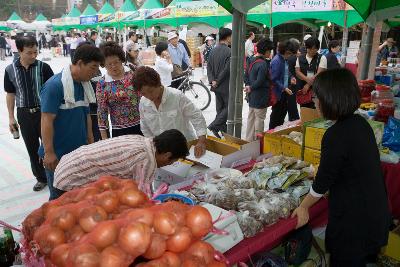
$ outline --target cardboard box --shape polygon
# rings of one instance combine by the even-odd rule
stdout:
[[[263,152],[264,154],[271,153],[274,155],[278,155],[282,154],[286,156],[295,157],[301,159],[302,150],[302,146],[291,139],[282,136],[290,134],[289,133],[294,132],[292,131],[302,132],[302,128],[303,127],[299,126],[294,127],[278,131],[269,134],[265,134],[264,139],[264,147]]]
[[[213,137],[207,136],[206,143],[206,150],[213,152],[222,156],[221,162],[218,167],[222,167],[229,168],[233,165],[238,161],[251,157],[252,159],[256,159],[260,154],[259,148],[260,146],[260,141],[258,140],[250,142],[236,138],[231,136],[225,135],[225,140]],[[197,139],[196,141],[189,142],[189,148],[197,143]],[[198,162],[195,158],[193,161]]]
[[[382,249],[383,254],[394,259],[398,261],[400,261],[400,226],[399,226],[392,231],[389,232],[389,233],[388,245]]]
[[[309,148],[305,147],[304,149],[304,153],[303,160],[306,162],[310,163],[314,165],[319,165],[321,156],[321,151],[319,150]]]
[[[237,216],[235,214],[210,204],[203,205],[211,214],[213,221],[217,220],[220,216],[222,217],[227,216],[226,218],[214,224],[217,229],[228,231],[229,235],[223,235],[209,234],[203,239],[210,244],[217,250],[224,253],[233,247],[237,244],[244,239],[243,234],[237,220]]]

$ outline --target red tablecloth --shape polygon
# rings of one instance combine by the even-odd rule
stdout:
[[[389,206],[391,213],[395,218],[400,219],[400,163],[396,164],[382,163],[382,165],[387,191],[389,203]]]
[[[249,258],[249,256],[262,251],[268,251],[280,244],[289,232],[294,230],[297,222],[297,218],[278,221],[279,222],[271,226],[266,227],[263,232],[254,237],[245,239],[225,253],[225,255],[231,265],[240,262],[246,262]],[[313,227],[316,227],[326,225],[328,218],[328,202],[326,199],[322,199],[310,209],[310,222]]]

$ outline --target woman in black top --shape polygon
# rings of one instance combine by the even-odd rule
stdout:
[[[317,97],[316,106],[325,119],[332,120],[336,123],[327,130],[322,140],[321,161],[316,177],[310,192],[292,215],[298,217],[298,228],[309,222],[309,216],[308,209],[315,203],[329,190],[329,218],[326,233],[326,249],[331,255],[331,266],[350,267],[366,266],[366,256],[378,253],[381,247],[387,244],[389,221],[389,215],[386,191],[380,163],[380,158],[373,131],[366,120],[360,116],[354,114],[360,103],[360,93],[356,78],[348,69],[333,69],[321,73],[316,77],[313,88]]]

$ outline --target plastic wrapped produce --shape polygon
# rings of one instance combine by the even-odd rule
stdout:
[[[246,189],[257,188],[257,182],[256,184],[255,180],[251,179],[248,177],[244,176],[240,176],[240,177],[228,179],[223,179],[221,182],[225,187],[235,189]]]
[[[269,180],[267,184],[269,189],[277,189],[282,188],[283,185],[290,179],[295,179],[300,175],[300,171],[296,170],[288,170],[286,171],[281,173],[275,177],[270,179]]]
[[[247,238],[255,236],[258,233],[263,230],[263,224],[254,218],[250,216],[249,211],[243,211],[245,212],[240,212],[236,213],[239,225],[245,237]]]
[[[279,217],[273,210],[274,210],[272,206],[268,200],[266,199],[262,199],[259,201],[251,201],[239,202],[238,207],[239,211],[243,212],[248,211],[250,215],[251,216],[265,225],[269,225],[274,223],[278,221]]]
[[[296,203],[296,207],[297,206],[300,204],[300,200],[302,196],[306,195],[309,191],[312,184],[313,183],[309,180],[304,180],[306,181],[303,181],[299,184],[295,186],[292,186],[288,188],[287,192],[291,194],[294,201],[295,199]]]
[[[258,197],[256,195],[256,191],[253,187],[252,189],[234,189],[234,193],[238,200],[238,202],[247,201],[259,200],[258,199]]]
[[[217,192],[212,192],[206,195],[204,202],[206,202],[214,205],[227,210],[236,210],[239,200],[234,191],[233,190],[225,189],[226,190],[215,191]]]
[[[270,166],[265,166],[261,169],[253,169],[248,175],[248,177],[256,182],[257,186],[261,189],[265,189],[267,186],[268,181],[282,171],[283,165],[278,163]]]
[[[216,184],[209,183],[205,182],[197,182],[199,183],[195,183],[189,192],[196,196],[197,199],[202,202],[206,202],[206,200],[207,194],[212,193],[218,192],[219,191]]]

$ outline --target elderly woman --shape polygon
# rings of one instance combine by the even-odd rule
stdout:
[[[131,134],[141,134],[140,127],[139,103],[140,99],[140,92],[134,87],[133,80],[133,72],[128,68],[124,68],[125,56],[123,49],[116,42],[106,42],[100,47],[105,57],[104,67],[106,68],[107,72],[97,84],[96,94],[98,103],[98,123],[102,138],[107,139],[108,119],[109,114],[111,119],[112,135],[114,137]]]
[[[143,64],[139,58],[139,48],[138,44],[134,43],[128,43],[126,47],[126,66],[128,66],[131,70],[135,71],[138,67],[142,66]]]
[[[182,92],[176,89],[161,85],[160,75],[153,69],[149,67],[140,67],[134,74],[135,86],[140,91],[143,96],[140,101],[140,106],[139,104],[141,129],[145,137],[153,137],[158,135],[165,130],[176,129],[183,133],[188,141],[198,139],[195,149],[195,156],[199,157],[205,153],[206,146],[205,141],[206,141],[207,125],[202,113]]]

